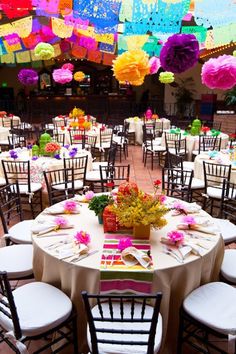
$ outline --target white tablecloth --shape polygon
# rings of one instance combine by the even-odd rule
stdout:
[[[0,127],[0,142],[4,142],[2,141],[8,142],[8,136],[10,136],[10,128],[4,127]]]
[[[20,117],[13,115],[12,117],[0,118],[0,126],[9,127],[10,129],[11,125],[11,121],[13,125],[13,126],[17,126],[20,125],[21,121]],[[4,120],[4,125],[3,123]]]
[[[129,122],[129,130],[135,132],[135,139],[137,144],[142,144],[143,142],[143,132],[142,127],[144,123],[143,120],[142,120],[138,118],[127,118],[125,121]],[[161,118],[157,121],[162,121],[163,123],[163,129],[170,129],[170,120],[169,120],[165,118]]]
[[[86,320],[81,297],[81,291],[85,290],[91,293],[98,293],[100,281],[100,263],[104,239],[103,226],[98,224],[98,220],[93,211],[89,210],[86,204],[82,204],[80,215],[66,215],[70,222],[75,228],[65,230],[68,236],[41,237],[33,236],[34,256],[33,268],[36,280],[40,280],[54,285],[63,290],[72,300],[78,311],[78,333],[80,350],[86,353]],[[162,354],[172,354],[176,352],[176,344],[178,329],[178,314],[179,308],[183,300],[192,290],[201,285],[217,279],[224,252],[224,244],[219,235],[212,236],[212,240],[208,242],[209,249],[206,249],[201,257],[193,255],[188,256],[183,264],[178,263],[174,258],[162,252],[162,245],[159,238],[168,232],[176,228],[176,224],[180,216],[173,216],[167,214],[168,225],[160,230],[152,231],[150,241],[151,245],[151,249],[154,265],[153,292],[160,291],[164,294],[161,305],[161,312],[164,322]],[[59,240],[71,240],[77,231],[87,231],[91,236],[90,250],[98,250],[98,252],[75,264],[65,260],[60,260],[57,255],[56,251],[49,251],[47,246]],[[36,219],[46,220],[53,217],[43,213]],[[205,212],[201,211],[203,214],[207,215]]]

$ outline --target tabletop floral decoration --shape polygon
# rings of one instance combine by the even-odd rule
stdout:
[[[92,200],[93,196],[94,198],[95,193],[93,191],[89,190],[90,191],[87,191],[84,195],[85,200],[88,201]]]
[[[206,135],[210,130],[211,129],[207,126],[203,126],[201,129],[201,132]]]
[[[64,211],[66,214],[70,214],[76,211],[77,209],[77,203],[75,201],[69,200],[65,202],[64,205]]]
[[[117,247],[120,252],[121,252],[125,249],[129,247],[132,247],[133,245],[132,241],[130,237],[125,237],[120,239]]]
[[[14,159],[17,159],[19,157],[16,151],[14,150],[10,150],[9,153],[10,157]]]
[[[177,246],[179,246],[183,244],[185,235],[183,235],[185,234],[176,230],[174,230],[172,231],[167,233],[167,237],[170,242]]]
[[[197,224],[195,223],[197,223],[195,218],[193,216],[187,215],[182,218],[182,223],[186,225],[187,225],[188,229],[192,228],[190,227],[192,226]]]
[[[36,156],[32,156],[32,161],[34,161],[38,160],[39,157],[35,155]]]
[[[181,201],[178,200],[174,202],[173,205],[174,212],[173,215],[178,215],[183,214],[187,215],[187,212],[185,206]]]
[[[74,158],[76,155],[78,151],[79,150],[75,147],[73,147],[69,152],[69,156],[70,158]]]
[[[68,220],[62,216],[58,216],[57,218],[56,216],[54,220],[55,224],[54,230],[56,231],[60,229],[65,228],[68,226]]]
[[[82,230],[78,232],[74,235],[75,244],[76,243],[77,244],[83,244],[87,246],[91,241],[91,238],[90,233],[89,235],[86,231],[82,231]]]
[[[61,146],[59,146],[61,145],[55,142],[50,142],[46,144],[45,147],[45,152],[48,153],[57,153],[55,152],[60,151]]]

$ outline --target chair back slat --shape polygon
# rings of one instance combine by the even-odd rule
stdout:
[[[225,179],[224,178],[223,185],[222,194],[221,205],[221,209],[223,216],[223,217],[228,219],[235,224],[236,224],[236,184],[230,182]]]
[[[203,161],[204,178],[205,182],[205,188],[212,187],[220,189],[222,189],[223,183],[225,179],[229,181],[231,173],[231,165],[216,164]]]
[[[93,354],[98,354],[98,344],[100,343],[116,345],[123,345],[146,346],[147,348],[146,354],[154,354],[154,344],[162,294],[161,293],[146,295],[101,295],[89,294],[83,290],[82,295],[88,320],[91,337],[92,350]],[[130,325],[128,326],[122,326],[122,322]],[[93,310],[96,305],[98,310],[94,312]],[[129,335],[129,339],[128,341],[125,335]],[[114,338],[114,333],[119,335]],[[104,310],[100,310],[100,306],[104,308]],[[146,324],[145,328],[143,327],[144,323]],[[103,322],[107,323],[102,326]],[[116,348],[114,346],[114,353]]]
[[[112,188],[119,187],[120,184],[125,181],[129,181],[130,173],[130,165],[113,165],[101,166],[100,164],[100,175],[102,187],[102,191],[104,192],[108,190],[112,187]]]
[[[88,155],[85,156],[76,157],[68,158],[64,158],[63,160],[63,164],[65,169],[69,168],[73,168],[74,181],[78,180],[82,181],[84,185],[86,173],[88,160]]]
[[[2,164],[5,178],[7,184],[16,182],[17,180],[19,185],[27,185],[28,187],[28,192],[31,192],[30,175],[30,161],[16,161],[2,160]]]
[[[220,151],[221,147],[221,138],[217,137],[201,135],[199,135],[199,153],[201,153],[203,151],[217,150]]]
[[[169,196],[184,200],[188,202],[191,200],[191,188],[193,176],[193,171],[185,170],[182,169],[178,167],[176,168],[163,168],[162,173],[162,185],[165,192],[167,196]]]

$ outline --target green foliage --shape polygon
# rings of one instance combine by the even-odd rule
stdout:
[[[190,105],[193,101],[194,99],[193,97],[195,92],[194,85],[194,80],[190,77],[189,77],[185,79],[181,79],[178,84],[178,86],[175,93],[176,102],[177,110],[177,115],[182,118],[184,114],[186,107],[186,105]]]
[[[107,205],[111,204],[112,199],[111,198],[109,195],[101,195],[99,196],[94,196],[90,202],[88,207],[89,209],[94,211],[96,215],[102,214],[102,213],[104,209]]]
[[[227,105],[236,105],[236,85],[234,88],[226,92],[225,97],[226,106]]]

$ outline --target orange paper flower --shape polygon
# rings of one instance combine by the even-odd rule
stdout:
[[[140,50],[133,50],[124,52],[113,61],[113,67],[114,75],[120,83],[124,83],[128,82],[133,85],[137,86],[141,85],[144,81],[145,76],[150,73],[149,58],[145,51],[138,49]]]
[[[84,80],[85,76],[85,74],[81,71],[79,71],[75,73],[74,76],[74,80],[80,82]]]

